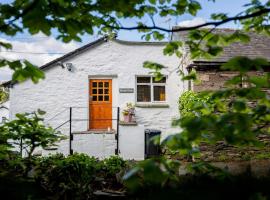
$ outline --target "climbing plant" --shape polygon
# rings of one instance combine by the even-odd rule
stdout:
[[[9,96],[9,94],[7,90],[8,89],[3,88],[5,87],[0,87],[0,104],[8,100]]]

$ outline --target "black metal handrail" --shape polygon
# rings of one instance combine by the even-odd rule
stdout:
[[[102,119],[104,118],[96,119],[89,119],[89,114],[87,119],[79,119],[77,118],[73,119],[73,113],[74,109],[84,109],[82,108],[90,109],[87,107],[70,107],[69,110],[69,120],[66,122],[62,124],[62,126],[67,123],[69,122],[69,154],[71,155],[73,154],[72,143],[73,139],[73,135],[72,126],[73,122],[84,121],[90,121],[115,120],[117,124],[116,125],[116,132],[115,137],[117,144],[115,152],[116,155],[118,155],[119,151],[119,128],[120,112],[120,108],[118,107],[108,106],[112,108],[112,109],[115,108],[117,109],[116,117],[118,118],[114,119],[116,118]]]
[[[73,115],[74,108],[75,109],[89,109],[89,107],[85,107],[75,106],[76,107],[72,107],[66,108],[60,112],[59,112],[51,118],[45,121],[47,122],[51,121],[57,117],[58,117],[69,109],[69,113],[68,115],[69,119],[65,121],[56,127],[54,130],[58,130],[59,129],[65,125],[69,123],[69,154],[72,155],[73,153],[72,145],[73,137],[73,133],[72,128],[73,122],[85,121],[93,121],[112,120],[116,121],[116,132],[115,137],[117,144],[115,152],[116,155],[118,155],[119,151],[119,128],[120,112],[120,108],[118,107],[108,106],[111,107],[113,109],[117,109],[116,118],[108,118],[92,119],[90,120],[89,116],[89,114],[87,119],[76,118],[74,119],[72,115]],[[106,105],[105,107],[107,107]]]
[[[66,111],[67,111],[68,108],[66,108],[61,111],[57,113],[52,117],[44,121],[48,122],[51,121],[62,114]]]
[[[69,122],[71,120],[68,120],[66,121],[60,125],[53,129],[56,130],[60,128]]]

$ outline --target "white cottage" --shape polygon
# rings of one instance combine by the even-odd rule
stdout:
[[[144,133],[146,129],[156,129],[162,131],[162,137],[175,132],[171,127],[171,120],[179,116],[178,99],[181,93],[187,90],[188,84],[182,81],[175,70],[183,61],[176,57],[163,55],[163,49],[166,43],[136,42],[121,41],[116,39],[110,40],[104,37],[65,55],[41,67],[47,78],[34,85],[31,80],[20,83],[11,84],[10,95],[10,114],[13,119],[16,113],[30,112],[39,109],[46,111],[46,122],[66,135],[73,134],[71,145],[68,139],[61,142],[57,150],[42,151],[43,155],[57,151],[68,154],[71,148],[74,152],[80,152],[103,158],[117,153],[126,159],[144,159],[144,151],[145,140]],[[168,66],[162,72],[167,76],[160,81],[156,81],[150,74],[150,70],[143,68],[143,61],[152,61]],[[123,122],[123,116],[122,112],[128,102],[135,105],[135,116],[131,122]]]

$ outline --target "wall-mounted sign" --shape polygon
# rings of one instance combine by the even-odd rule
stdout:
[[[119,92],[122,93],[134,93],[134,88],[119,88]]]

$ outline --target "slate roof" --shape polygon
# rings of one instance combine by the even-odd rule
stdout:
[[[230,45],[226,47],[224,47],[222,54],[210,60],[208,60],[210,62],[225,62],[232,58],[236,56],[245,56],[251,58],[263,57],[270,61],[270,37],[262,34],[258,34],[254,32],[247,32],[249,33],[245,33],[250,36],[250,42],[248,43],[243,43],[237,42]],[[189,32],[177,32],[173,34],[172,39],[175,40],[180,40],[184,41],[187,40],[187,33]],[[214,33],[229,34],[231,34],[237,30],[235,29],[216,29]],[[194,62],[206,61],[207,60],[202,59],[196,59],[198,60],[194,60]]]

